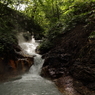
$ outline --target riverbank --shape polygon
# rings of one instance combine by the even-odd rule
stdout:
[[[25,72],[30,69],[30,68],[33,64],[34,57],[23,53],[22,50],[18,44],[18,40],[16,36],[20,34],[19,33],[23,32],[23,36],[25,37],[25,41],[27,41],[31,39],[32,32],[33,30],[36,31],[40,31],[41,27],[36,23],[33,22],[35,21],[31,18],[22,13],[17,10],[13,9],[9,7],[10,5],[10,3],[8,7],[8,3],[6,0],[6,2],[1,1],[0,2],[0,27],[1,25],[0,30],[0,81],[4,81],[9,79],[10,78],[17,76],[22,73]],[[7,2],[7,5],[5,3]]]
[[[19,76],[28,71],[30,68],[34,63],[34,56],[27,54],[26,54],[20,46],[19,43],[17,44],[11,44],[11,48],[12,47],[14,48],[10,51],[11,52],[6,54],[5,52],[5,55],[0,57],[0,82],[3,82],[8,81],[13,79],[13,81],[16,77],[16,79],[20,77]],[[24,40],[24,37],[23,38]]]
[[[75,80],[70,76],[64,76],[58,79],[54,80],[54,82],[58,88],[61,93],[65,93],[65,95],[81,95],[80,92],[78,92],[75,88],[74,84]]]
[[[4,82],[17,79],[21,78],[21,75],[29,71],[30,67],[34,64],[34,57],[29,57],[31,58],[25,57],[24,58],[20,58],[20,61],[19,59],[15,60],[10,59],[12,60],[9,59],[9,61],[5,63],[4,64],[5,59],[0,65],[0,83],[3,82]],[[11,63],[8,63],[9,62]]]
[[[95,74],[95,40],[94,36],[95,30],[95,26],[94,28],[95,21],[94,21],[87,25],[85,24],[79,24],[73,29],[66,33],[62,34],[56,43],[54,49],[53,47],[50,51],[43,55],[43,57],[45,60],[44,64],[43,65],[41,75],[44,77],[50,78],[54,80],[55,79],[57,79],[57,85],[60,90],[63,89],[64,91],[64,86],[63,86],[64,82],[64,76],[71,76],[73,80],[77,80],[73,82],[74,88],[74,89],[82,95],[94,95],[95,93],[95,84],[94,86]],[[63,82],[62,84],[60,84],[60,80],[61,81]]]
[[[71,76],[64,76],[58,79],[55,79],[54,82],[58,88],[60,92],[64,94],[65,93],[67,95],[95,95],[95,91],[94,91],[90,89],[81,82],[81,81],[73,79]]]

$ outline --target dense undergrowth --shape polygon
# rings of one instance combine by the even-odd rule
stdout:
[[[14,46],[17,46],[18,44],[17,39],[16,37],[17,33],[23,32],[27,32],[28,31],[32,34],[33,31],[40,31],[41,29],[41,27],[30,18],[23,14],[13,9],[12,9],[1,3],[0,4],[0,55],[1,57],[8,56],[8,54],[12,53],[13,49],[14,51]]]
[[[48,50],[49,50],[55,46],[56,39],[62,35],[63,34],[70,31],[72,29],[79,24],[84,24],[85,29],[88,25],[93,24],[93,20],[95,20],[95,1],[93,0],[89,0],[91,1],[87,0],[83,1],[79,0],[74,0],[76,1],[73,1],[69,3],[67,2],[63,5],[64,7],[63,13],[61,17],[61,18],[62,19],[55,24],[51,26],[49,30],[47,30],[45,35],[46,37],[43,41],[38,48],[40,51],[44,51],[45,54]]]

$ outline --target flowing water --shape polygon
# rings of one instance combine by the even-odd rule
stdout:
[[[39,75],[41,67],[44,61],[45,60],[41,59],[41,55],[35,53],[35,50],[39,43],[33,38],[32,39],[30,42],[25,42],[23,36],[22,38],[22,34],[21,34],[18,36],[19,40],[19,44],[24,52],[25,52],[31,56],[31,55],[35,55],[34,60],[34,65],[30,68],[29,72],[23,75],[22,74],[22,78],[14,81],[11,81],[3,83],[0,84],[0,95],[62,95],[58,90],[53,82],[50,81],[43,78]]]

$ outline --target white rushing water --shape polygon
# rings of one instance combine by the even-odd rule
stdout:
[[[0,84],[0,95],[61,95],[61,94],[56,87],[54,83],[50,81],[43,78],[39,75],[41,67],[44,61],[44,60],[41,59],[41,55],[35,53],[35,51],[36,47],[40,44],[36,41],[35,40],[33,37],[32,40],[29,42],[25,42],[24,37],[23,39],[22,34],[21,34],[18,36],[19,40],[19,44],[23,50],[24,52],[28,52],[26,53],[30,55],[35,55],[34,64],[30,69],[29,72],[23,75],[22,74],[22,78],[18,80],[12,81],[7,82],[3,83]]]

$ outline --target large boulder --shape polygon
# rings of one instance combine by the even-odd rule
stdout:
[[[44,63],[42,69],[41,75],[44,77],[57,78],[62,77],[60,76],[67,75],[68,74],[67,67],[68,69],[69,65],[68,63],[71,57],[71,55],[69,54],[59,54],[55,56],[53,55],[51,56],[46,58]]]
[[[27,55],[21,51],[21,48],[17,45],[12,46],[14,47],[14,50],[11,51],[9,55],[9,53],[5,56],[0,57],[0,74],[1,78],[0,76],[0,81],[4,81],[11,77],[14,77],[23,73],[24,73],[30,69],[30,68],[34,63],[34,56]]]

